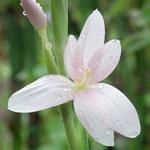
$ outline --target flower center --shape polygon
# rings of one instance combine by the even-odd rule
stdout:
[[[73,84],[73,89],[77,91],[81,91],[87,89],[88,87],[88,79],[91,75],[91,70],[87,67],[88,68],[82,69],[83,75],[81,79],[75,81],[74,86]]]

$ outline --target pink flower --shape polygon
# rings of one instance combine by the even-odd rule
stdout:
[[[43,12],[42,8],[39,3],[36,2],[36,0],[21,0],[21,4],[24,10],[24,13],[22,14],[26,15],[29,20],[34,27],[39,29],[45,26],[46,26],[47,22],[47,18],[45,13]]]
[[[117,132],[127,137],[133,138],[137,136],[140,132],[140,125],[138,116],[136,111],[134,107],[127,97],[117,89],[109,84],[103,83],[97,83],[107,77],[114,70],[118,63],[120,58],[121,52],[121,48],[119,40],[112,40],[104,44],[104,39],[105,33],[103,17],[98,10],[95,10],[88,18],[85,24],[78,40],[76,40],[74,36],[70,35],[68,40],[64,54],[64,62],[67,72],[69,76],[74,82],[61,75],[48,75],[41,78],[22,89],[18,91],[11,96],[9,100],[8,109],[17,112],[33,112],[60,105],[69,101],[73,99],[73,103],[76,114],[81,123],[90,135],[98,142],[104,145],[109,146],[114,146],[114,132]]]

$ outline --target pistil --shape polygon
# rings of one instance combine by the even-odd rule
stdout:
[[[80,79],[75,81],[75,84],[73,85],[73,89],[77,91],[82,91],[88,88],[88,80],[91,75],[91,70],[88,68],[86,68],[83,72],[83,77]]]

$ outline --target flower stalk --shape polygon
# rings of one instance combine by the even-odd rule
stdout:
[[[38,31],[41,38],[42,44],[42,48],[44,52],[46,58],[46,62],[47,68],[49,73],[54,74],[56,74],[58,71],[54,58],[54,57],[51,50],[52,49],[52,45],[51,44],[48,40],[47,33],[47,28],[46,26],[44,27],[39,29]]]
[[[79,135],[80,149],[81,150],[89,150],[89,146],[88,137],[87,133],[80,123],[81,122],[78,122],[78,126],[77,127]]]
[[[68,0],[52,0],[51,3],[51,9],[52,25],[53,30],[54,44],[54,48],[56,53],[56,57],[59,70],[59,73],[65,75],[64,62],[63,58],[64,52],[65,47],[68,34]]]
[[[77,150],[78,148],[77,139],[73,123],[73,121],[71,113],[71,109],[72,107],[70,103],[66,104],[63,104],[65,105],[59,106],[59,108],[60,116],[64,124],[66,134],[68,141],[69,146],[71,150]],[[47,67],[49,73],[52,74],[52,73],[57,74],[61,72],[63,75],[63,71],[62,73],[60,69],[59,71],[55,63],[54,58],[52,54],[51,47],[52,49],[52,46],[50,42],[49,43],[46,31],[46,27],[39,29],[39,34],[41,38],[43,50],[46,57],[46,61]]]
[[[77,139],[73,123],[72,116],[70,113],[71,113],[71,104],[65,104],[61,106],[59,106],[59,108],[60,116],[64,124],[66,134],[68,141],[69,146],[71,150],[77,150],[78,148]],[[55,73],[56,74],[61,72],[57,67],[54,61],[54,58],[52,54],[51,48],[52,48],[51,44],[48,40],[46,32],[46,28],[42,28],[39,30],[39,34],[41,38],[43,50],[46,57],[46,61],[48,72],[52,74],[53,73]]]
[[[65,46],[68,34],[68,0],[52,0],[51,3],[51,8],[52,22],[54,41],[54,45],[58,67],[58,73],[64,75],[66,75],[64,67],[64,62],[63,58]],[[75,130],[71,113],[72,111],[72,106],[70,102],[69,104],[65,104],[59,107],[59,109],[60,115],[64,124],[66,134],[68,141],[69,146],[71,150],[75,150],[79,149],[78,146],[77,136]]]

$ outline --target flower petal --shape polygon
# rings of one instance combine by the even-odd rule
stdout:
[[[110,128],[123,135],[127,137],[133,138],[140,134],[140,124],[139,120],[138,115],[134,106],[133,105],[124,94],[114,87],[108,84],[103,83],[99,83],[94,86],[94,90],[98,92],[99,98],[98,100],[101,101],[101,106],[105,111],[105,116]],[[103,104],[102,102],[103,100]]]
[[[21,0],[21,3],[24,10],[24,12],[28,18],[30,22],[31,22],[33,26],[39,29],[45,26],[46,26],[47,22],[47,18],[46,15],[42,9],[42,8],[39,3],[36,2],[36,0]]]
[[[10,98],[8,104],[8,109],[15,112],[33,112],[45,109],[59,105],[67,102],[73,99],[73,93],[71,89],[72,84],[74,84],[71,81],[64,77],[59,75],[47,75],[35,81],[29,85],[18,91],[13,94]]]
[[[104,145],[109,146],[113,146],[114,144],[114,134],[112,129],[110,128],[109,128],[106,118],[107,117],[105,114],[105,107],[103,107],[104,103],[105,103],[104,101],[99,98],[101,98],[98,92],[95,92],[95,91],[91,89],[84,92],[79,92],[81,93],[76,94],[74,101],[74,106],[77,116],[81,122],[81,123],[85,128],[87,131],[95,140],[96,141]]]
[[[83,56],[82,51],[81,51],[77,42],[77,41],[73,35],[70,35],[68,38],[67,44],[65,49],[64,56],[64,61],[65,67],[69,75],[73,80],[77,80],[78,79],[82,76],[83,72],[80,71],[80,68],[83,64]]]
[[[100,12],[96,9],[96,10],[92,12],[92,13],[88,18],[83,28],[79,38],[78,40],[81,50],[85,51],[84,52],[84,64],[88,64],[87,63],[92,55],[99,49],[103,46],[104,42],[105,34],[105,30],[104,21],[102,16]]]
[[[121,48],[120,41],[118,40],[112,40],[108,42],[100,49],[100,50],[95,53],[89,62],[88,66],[89,66],[93,73],[91,77],[91,82],[94,83],[98,82],[104,79],[113,72],[113,71],[116,67],[120,59],[121,53]]]

